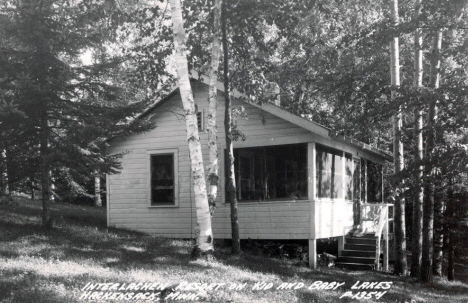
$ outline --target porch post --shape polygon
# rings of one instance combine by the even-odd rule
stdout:
[[[346,201],[346,189],[347,191],[346,184],[347,180],[346,167],[346,155],[344,151],[342,151],[342,161],[341,165],[342,177],[343,182],[342,183],[342,189],[343,197],[339,197],[337,198],[342,198],[345,203]],[[338,256],[341,256],[342,252],[344,249],[345,235],[343,235],[338,237]],[[341,222],[340,227],[343,230],[339,233],[344,233],[345,229],[345,227],[342,220]]]
[[[317,267],[317,258],[316,243],[316,239],[309,239],[309,267],[313,269],[316,269]]]
[[[384,272],[388,272],[389,243],[388,233],[389,225],[389,220],[388,222],[389,216],[389,208],[387,204],[386,206],[387,212],[384,228],[384,239],[385,244],[383,254],[383,270]]]
[[[316,146],[315,142],[309,142],[308,145],[307,161],[308,165],[308,200],[311,201],[315,201],[316,195]]]
[[[381,203],[385,203],[384,190],[384,166],[382,163],[381,168]]]
[[[315,215],[316,186],[316,147],[315,142],[311,142],[307,145],[308,181],[308,197],[310,205],[310,210],[309,219],[310,225],[309,248],[309,267],[315,269],[317,268],[317,259],[316,242],[315,235],[316,237],[315,222],[316,224]]]
[[[369,201],[367,200],[368,196],[368,181],[367,183],[368,177],[368,163],[367,159],[364,159],[364,194],[364,203],[368,203]]]

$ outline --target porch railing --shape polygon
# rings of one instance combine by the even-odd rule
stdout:
[[[389,233],[393,234],[393,229],[394,209],[393,204],[369,203],[361,204],[361,225],[370,231],[374,231],[377,238],[376,257],[376,269],[379,270],[388,271],[389,247]],[[383,250],[383,267],[380,266],[380,255]],[[383,243],[383,249],[382,248],[382,241]]]

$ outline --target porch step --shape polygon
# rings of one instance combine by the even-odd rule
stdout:
[[[373,239],[376,238],[375,233],[366,233],[360,236],[354,236],[354,233],[357,231],[353,229],[354,230],[350,230],[346,236],[348,238],[369,238]]]
[[[343,262],[339,261],[334,263],[336,267],[344,268],[352,270],[373,270],[375,269],[375,265],[373,264],[367,264],[355,263]]]
[[[376,253],[376,251],[372,251],[356,250],[348,250],[344,249],[346,250],[341,251],[341,256],[346,257],[344,256],[355,257],[375,257]]]
[[[376,243],[376,239],[374,238],[369,238],[353,237],[349,237],[348,239],[347,237],[345,242],[349,244],[358,244],[375,245]]]
[[[347,238],[345,241],[345,247],[343,247],[347,250],[351,250],[368,251],[376,251],[376,244],[370,245],[372,244],[350,244],[346,243]]]
[[[375,270],[375,262],[377,243],[377,239],[373,233],[368,233],[363,235],[359,237],[354,236],[354,231],[351,231],[345,238],[345,243],[343,252],[341,250],[341,256],[336,259],[335,265],[338,267],[344,268],[352,270]]]

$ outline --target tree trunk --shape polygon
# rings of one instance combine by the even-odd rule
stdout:
[[[453,281],[454,280],[455,258],[454,259],[455,251],[455,237],[453,233],[449,232],[450,234],[450,236],[448,242],[448,270],[447,277],[449,281]]]
[[[442,276],[443,252],[443,246],[444,240],[443,229],[444,207],[444,202],[440,196],[434,194],[434,242],[433,265],[433,274],[436,276]]]
[[[94,198],[95,206],[98,207],[102,207],[101,192],[101,186],[100,177],[96,172],[94,179]]]
[[[422,257],[422,222],[423,200],[423,187],[422,180],[423,168],[422,164],[423,158],[423,136],[422,131],[423,125],[422,112],[418,99],[418,103],[416,106],[414,111],[415,121],[415,155],[417,167],[414,173],[414,180],[415,188],[413,204],[412,237],[412,251],[411,274],[412,277],[419,277],[420,273]],[[417,88],[422,87],[423,73],[423,63],[422,40],[421,30],[418,26],[414,33],[414,86]],[[419,16],[421,0],[416,0],[415,5],[415,19],[418,20]]]
[[[435,130],[436,102],[435,98],[432,98],[429,106],[427,126],[426,153],[425,180],[423,214],[423,245],[422,256],[421,277],[421,281],[429,282],[433,281],[433,249],[434,205],[434,194],[435,190],[434,181],[435,183],[433,164],[433,150],[435,146]],[[432,43],[430,86],[435,89],[439,87],[439,72],[440,64],[439,53],[441,48],[442,32],[440,31],[434,35]]]
[[[2,150],[0,154],[0,162],[1,174],[0,178],[1,184],[1,188],[0,197],[3,196],[7,196],[9,192],[8,179],[8,168],[7,161],[6,150]]]
[[[11,152],[9,148],[9,144],[5,149],[5,160],[6,168],[5,170],[7,178],[6,187],[7,185],[7,194],[10,199],[15,188],[14,185],[15,181],[15,177],[13,175],[13,171],[11,170],[12,164]]]
[[[225,118],[224,122],[225,128],[225,135],[227,154],[228,152],[227,161],[227,175],[226,196],[226,200],[230,203],[231,215],[232,245],[232,253],[237,254],[241,253],[240,246],[239,228],[237,210],[236,185],[234,167],[234,158],[232,138],[232,109],[229,91],[229,76],[228,47],[226,33],[226,2],[223,3],[222,24],[222,36],[224,64],[224,74]]]
[[[454,224],[455,214],[454,215],[455,202],[453,188],[453,179],[449,178],[448,186],[447,199],[447,209],[445,213],[446,221],[444,225],[445,236],[444,239],[446,251],[448,262],[447,277],[449,281],[454,281],[454,262],[455,244],[455,240],[456,224]]]
[[[50,180],[49,176],[50,172],[49,153],[48,140],[49,134],[47,114],[47,111],[44,107],[41,119],[40,149],[40,153],[41,161],[40,165],[41,175],[42,204],[43,208],[42,219],[42,227],[49,229],[53,228],[53,223],[50,214],[49,204],[50,202]]]
[[[217,89],[216,85],[218,80],[218,71],[220,55],[220,25],[219,27],[221,11],[222,0],[215,0],[213,11],[214,15],[213,34],[213,38],[211,54],[210,81],[209,90],[209,111],[207,119],[208,142],[209,150],[209,159],[210,163],[209,166],[208,183],[210,187],[208,199],[210,207],[210,212],[212,216],[216,205],[216,201],[218,189],[219,177],[218,170],[219,172],[219,161],[218,148],[217,125],[216,125],[218,101],[217,100]]]
[[[395,247],[396,251],[395,260],[394,273],[400,275],[407,275],[406,244],[405,221],[405,205],[404,196],[402,190],[403,187],[401,183],[397,185],[398,194],[396,195],[395,206],[395,216],[394,220],[395,230]],[[393,137],[394,169],[395,175],[398,175],[404,167],[403,150],[403,145],[401,141],[402,123],[402,116],[401,107],[399,106],[398,111],[393,118]],[[394,37],[391,43],[391,78],[392,90],[391,94],[392,100],[396,100],[396,87],[400,86],[399,57],[399,37]],[[395,26],[399,23],[398,10],[398,0],[392,0],[391,11],[392,21]]]
[[[55,177],[54,179],[53,175],[51,171],[49,172],[50,178],[49,176],[50,188],[50,200],[51,202],[55,202],[56,200],[56,194]]]
[[[34,174],[32,172],[30,178],[29,176],[30,181],[31,195],[31,200],[35,200],[36,198],[36,183],[34,178]]]
[[[206,189],[206,182],[200,141],[198,131],[197,120],[193,95],[190,82],[185,42],[185,31],[183,25],[182,13],[180,0],[170,0],[173,29],[175,53],[175,58],[179,88],[184,110],[185,110],[185,117],[190,158],[191,162],[192,180],[195,198],[197,221],[197,241],[192,254],[195,257],[212,253],[214,249],[211,222],[211,218]]]

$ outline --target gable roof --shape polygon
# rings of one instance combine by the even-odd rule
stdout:
[[[353,138],[337,134],[331,129],[320,124],[299,116],[293,114],[273,104],[269,103],[256,104],[246,101],[248,97],[235,89],[231,92],[233,97],[243,100],[247,103],[264,111],[305,129],[317,134],[323,137],[328,138],[351,145],[358,148],[372,153],[384,158],[386,160],[393,161],[393,156],[368,144],[364,143]],[[166,101],[179,92],[178,87],[174,87],[168,95],[158,100],[136,117],[136,119],[143,118]],[[209,86],[209,76],[205,75],[194,70],[190,70],[190,74],[191,79],[201,82]],[[224,93],[224,84],[218,80],[216,85],[218,90]]]

